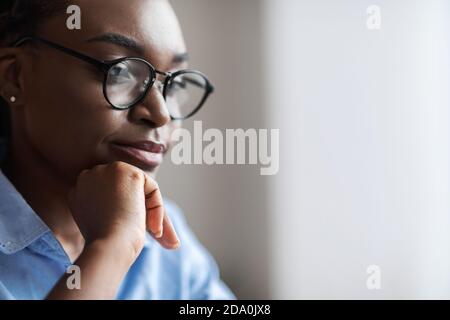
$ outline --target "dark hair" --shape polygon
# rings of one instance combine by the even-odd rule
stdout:
[[[10,46],[21,37],[25,35],[32,35],[42,22],[59,12],[66,4],[66,0],[0,0],[0,47]],[[0,96],[0,165],[4,160],[9,148],[9,143],[11,136],[11,116],[7,102]]]

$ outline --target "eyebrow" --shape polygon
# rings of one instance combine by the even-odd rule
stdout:
[[[132,51],[133,51],[143,57],[145,50],[145,48],[135,40],[129,37],[116,33],[106,33],[89,39],[88,38],[87,42],[103,42],[112,44],[120,46]],[[187,52],[175,54],[172,60],[172,64],[181,64],[185,62],[189,61],[189,55]]]
[[[188,53],[186,51],[185,53],[181,53],[175,54],[175,55],[172,61],[175,64],[179,64],[183,63],[188,62],[190,58]]]

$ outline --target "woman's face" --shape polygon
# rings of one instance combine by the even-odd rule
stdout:
[[[117,146],[117,143],[125,144],[146,141],[161,143],[167,148],[170,144],[171,133],[180,123],[172,121],[166,108],[162,94],[155,86],[149,91],[145,99],[133,108],[126,110],[114,110],[104,97],[102,87],[103,73],[89,64],[52,48],[40,45],[34,51],[27,45],[30,59],[25,59],[23,65],[23,108],[13,111],[15,119],[14,125],[19,124],[22,131],[33,148],[63,175],[72,180],[79,172],[97,165],[117,161],[124,161],[135,165],[154,177],[163,158],[155,149],[156,154],[146,154],[147,161],[143,161],[129,154],[130,149],[125,150]],[[46,21],[38,31],[38,35],[43,38],[102,60],[112,60],[127,56],[143,58],[148,61],[157,69],[163,71],[173,71],[186,68],[185,54],[186,50],[182,34],[176,17],[168,1],[164,0],[110,0],[106,1],[76,0],[69,3],[78,5],[81,9],[81,30],[69,30],[66,26],[67,14],[60,14]]]

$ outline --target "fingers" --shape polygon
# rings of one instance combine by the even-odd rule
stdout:
[[[166,213],[164,216],[163,223],[163,227],[164,233],[163,240],[166,244],[168,247],[168,249],[175,249],[179,247],[180,245],[180,241],[169,217]]]
[[[145,187],[144,185],[146,211],[147,211],[146,219],[146,223],[148,231],[152,233],[155,238],[161,238],[163,234],[163,221],[165,212],[164,211],[162,196],[158,186],[156,182],[144,173],[145,179]]]
[[[162,246],[167,249],[177,249],[180,245],[180,241],[178,237],[171,221],[165,210],[163,203],[162,196],[158,186],[156,182],[144,173],[145,179],[145,184],[144,191],[145,189],[146,212],[147,210],[146,221],[147,229]]]
[[[168,215],[166,213],[164,216],[163,222],[164,228],[163,226],[164,232],[164,233],[162,237],[158,239],[156,239],[161,245],[162,246],[167,249],[175,249],[179,248],[180,244],[180,241],[176,233],[172,223]]]
[[[148,231],[152,233],[155,238],[161,238],[163,235],[163,230],[164,208],[162,202],[157,198],[161,198],[159,190],[158,190],[151,194],[149,198],[146,198],[146,213],[147,211],[146,219],[146,223]]]

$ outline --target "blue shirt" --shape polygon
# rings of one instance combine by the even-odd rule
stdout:
[[[72,264],[64,250],[52,232],[27,203],[0,169],[0,299],[44,299],[51,290]],[[135,300],[146,299],[195,299],[199,300],[214,299],[237,299],[221,280],[216,262],[201,244],[190,229],[182,212],[175,204],[165,199],[166,210],[173,223],[181,242],[181,246],[178,250],[170,251],[163,248],[148,234],[143,250],[128,272],[122,283],[116,299],[131,299]]]

